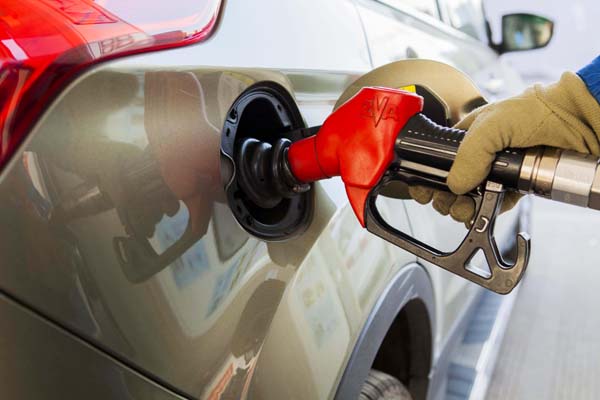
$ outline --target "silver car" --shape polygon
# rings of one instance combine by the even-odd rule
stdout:
[[[358,224],[338,178],[317,183],[301,202],[282,201],[266,210],[248,202],[243,193],[225,194],[222,146],[230,134],[273,141],[297,129],[321,125],[346,87],[363,74],[383,64],[410,58],[434,59],[461,69],[492,99],[515,93],[523,86],[515,72],[499,58],[502,45],[490,45],[480,0],[324,0],[317,2],[285,0],[225,1],[220,0],[122,1],[0,0],[0,221],[0,391],[5,399],[338,399],[443,398],[448,392],[449,366],[481,294],[481,289],[369,234]],[[465,234],[464,226],[410,201],[382,198],[379,210],[397,227],[442,249],[452,249]],[[508,251],[524,210],[519,208],[501,217],[495,232]]]

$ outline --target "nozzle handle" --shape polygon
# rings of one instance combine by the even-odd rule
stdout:
[[[420,112],[409,119],[397,137],[395,147],[397,162],[405,165],[418,164],[414,166],[410,169],[418,168],[422,172],[445,178],[453,163],[460,145],[466,134],[466,131],[442,126],[435,123]],[[508,190],[518,190],[519,174],[526,150],[522,149],[507,149],[498,153],[492,167],[488,179],[501,184]]]
[[[596,209],[600,209],[600,158],[594,155],[581,153],[550,147],[541,147],[523,149],[507,149],[497,154],[487,180],[501,184],[505,190],[516,191],[525,194],[531,194],[574,205]],[[395,143],[395,160],[391,167],[415,172],[402,177],[411,179],[410,183],[441,187],[447,190],[446,179],[462,141],[465,137],[466,131],[438,125],[421,113],[417,113],[408,120],[399,133]]]

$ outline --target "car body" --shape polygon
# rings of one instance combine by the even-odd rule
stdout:
[[[91,67],[77,77],[49,104],[3,170],[0,185],[2,232],[0,243],[1,372],[3,397],[17,399],[68,398],[212,399],[227,398],[288,399],[350,398],[357,395],[372,366],[404,381],[415,399],[443,397],[448,358],[482,289],[367,233],[356,221],[339,180],[327,180],[314,185],[314,214],[306,231],[287,241],[263,241],[240,229],[224,197],[220,171],[221,131],[237,98],[255,84],[270,82],[292,98],[306,126],[321,125],[346,87],[358,77],[381,64],[413,57],[432,59],[453,65],[472,77],[490,99],[504,97],[522,88],[520,79],[480,37],[469,36],[448,24],[452,0],[440,1],[441,15],[426,15],[403,1],[333,0],[312,3],[288,0],[223,1],[212,33],[198,44],[117,58]],[[449,249],[464,235],[464,226],[436,215],[432,208],[392,199],[380,202],[382,211],[396,226],[439,247]],[[148,243],[158,254],[166,251],[193,223],[196,233],[188,247],[159,270],[136,281],[124,272],[119,256],[119,238],[130,237],[135,224],[146,233]],[[154,190],[127,184],[131,159],[143,159],[162,173],[162,195],[143,197]],[[518,209],[501,218],[496,231],[499,241],[508,243],[518,225]],[[65,215],[72,203],[103,192],[90,207]],[[477,36],[484,17],[470,34]],[[143,157],[152,148],[150,160]]]

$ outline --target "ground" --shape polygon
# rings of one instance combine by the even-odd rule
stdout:
[[[533,208],[531,232],[532,236],[532,259],[516,301],[486,399],[494,400],[547,399],[597,399],[600,391],[600,212],[536,199]]]

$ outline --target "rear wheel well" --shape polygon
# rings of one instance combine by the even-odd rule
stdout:
[[[401,267],[380,295],[365,322],[339,382],[335,397],[336,400],[357,399],[371,369],[377,369],[395,377],[408,387],[415,400],[426,399],[432,360],[432,332],[435,332],[435,315],[433,287],[426,270],[419,264],[413,263]]]
[[[372,368],[384,372],[397,378],[408,388],[414,400],[420,400],[426,398],[432,359],[432,335],[429,315],[425,303],[419,299],[411,299],[399,312],[386,334],[374,360]]]

